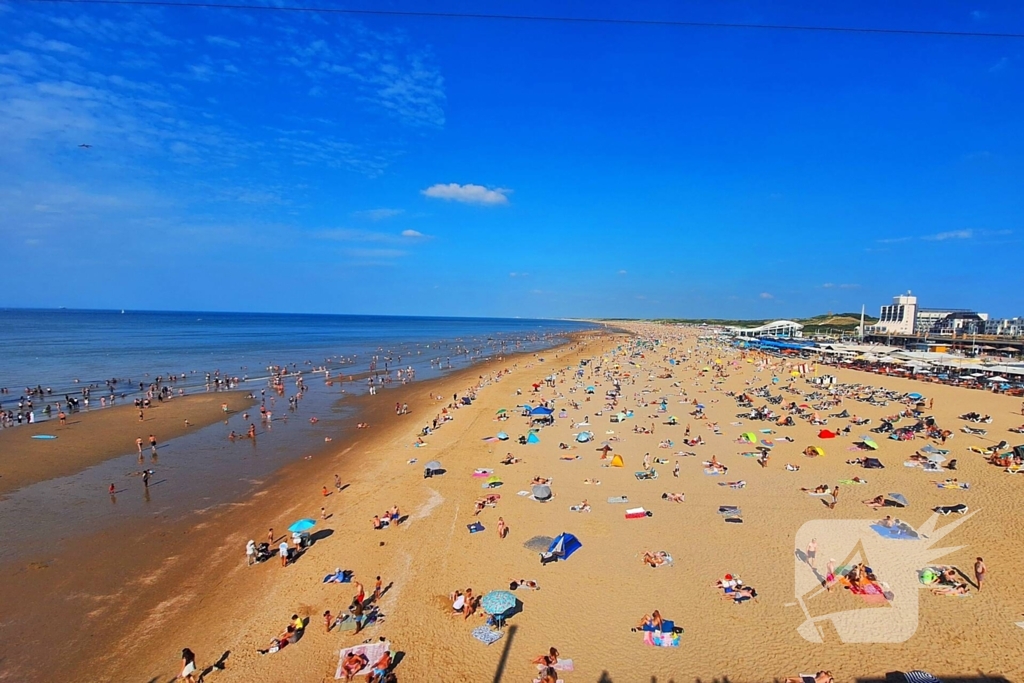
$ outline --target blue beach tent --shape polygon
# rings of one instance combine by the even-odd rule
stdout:
[[[534,432],[530,432],[526,440],[526,444],[535,444],[540,443],[540,439]]]
[[[564,531],[554,539],[548,549],[548,554],[561,560],[566,560],[575,552],[582,547],[581,542],[573,535]]]

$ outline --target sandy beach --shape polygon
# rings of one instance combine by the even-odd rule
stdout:
[[[1014,513],[1023,479],[1004,472],[967,447],[990,447],[1023,421],[1019,398],[822,367],[844,384],[867,383],[897,392],[919,392],[935,403],[925,412],[956,435],[945,445],[958,470],[929,473],[902,464],[929,441],[878,438],[878,451],[850,450],[881,418],[907,406],[874,406],[848,399],[839,407],[873,422],[835,440],[818,439],[819,427],[798,418],[793,428],[739,418],[734,394],[767,385],[775,396],[791,376],[783,360],[698,345],[697,329],[625,325],[636,335],[662,343],[639,349],[624,334],[582,335],[561,349],[482,364],[439,380],[416,383],[359,399],[359,417],[370,425],[330,444],[296,446],[312,453],[257,486],[250,498],[200,512],[186,524],[158,524],[135,531],[127,544],[107,533],[70,541],[56,559],[7,567],[0,602],[15,605],[0,627],[9,651],[0,680],[173,681],[182,647],[194,649],[208,681],[334,681],[339,649],[384,636],[398,655],[396,680],[530,681],[537,675],[532,660],[554,646],[574,667],[560,675],[566,681],[770,681],[827,668],[841,681],[882,679],[887,671],[923,669],[941,677],[1016,681],[1024,672],[1017,643],[1022,609],[1013,578],[1024,529]],[[938,595],[916,586],[916,628],[893,642],[849,642],[825,619],[819,643],[797,632],[808,618],[856,610],[894,611],[896,602],[869,602],[841,588],[798,604],[799,586],[815,574],[799,557],[805,522],[851,520],[862,528],[890,513],[923,530],[933,507],[966,503],[973,515],[934,547],[952,550],[928,563],[955,565],[972,581],[974,557],[983,556],[989,571],[982,591],[971,585],[969,597]],[[485,618],[452,614],[449,593],[470,588],[477,595],[508,588],[511,579],[536,580],[540,590],[516,590],[521,606],[492,646],[470,636]],[[371,593],[377,575],[387,589],[376,603],[384,617],[361,632],[324,628],[322,613],[344,614],[356,586],[321,582],[334,569],[348,570]],[[274,528],[277,543],[292,520],[315,518],[314,543],[295,563],[283,568],[277,558],[247,567],[244,546]],[[678,647],[651,647],[632,627],[655,609],[683,629]],[[519,445],[530,426],[516,405],[552,401],[555,423],[538,431],[539,444]],[[573,533],[583,545],[569,559],[542,566],[536,546],[562,532]],[[301,639],[273,654],[260,655],[295,613],[310,620]],[[478,398],[415,447],[418,433],[445,407],[470,391]],[[757,588],[757,598],[737,605],[713,586],[728,573]],[[985,438],[961,433],[957,416],[972,410],[993,416]],[[867,484],[843,484],[834,508],[800,490],[858,478]],[[771,443],[771,459],[763,468],[738,439],[748,431]],[[872,510],[860,501],[898,491],[910,502],[907,508]],[[376,532],[370,520],[396,504],[407,517],[401,524]],[[543,503],[524,496],[535,477],[548,478],[555,498]],[[817,569],[844,550],[819,537]],[[653,569],[642,561],[644,551],[666,551],[673,563]],[[845,462],[866,454],[880,459],[886,469],[868,470]],[[474,501],[489,493],[501,495],[496,506],[475,514]],[[502,486],[484,490],[478,467],[500,475]],[[598,449],[606,439],[625,464],[614,468]],[[719,506],[740,506],[742,523],[726,523]],[[904,587],[909,566],[877,579]],[[423,463],[438,459],[444,475],[424,479]],[[729,471],[712,477],[701,463],[713,457]],[[637,479],[648,452],[657,480]],[[933,482],[953,476],[970,488],[942,489]],[[616,406],[605,405],[614,378],[622,385]],[[791,382],[798,392],[819,391],[802,377]],[[624,512],[637,506],[653,514],[630,520]],[[824,458],[802,455],[809,444],[825,449]],[[410,415],[395,415],[394,403],[409,403]],[[614,423],[609,416],[628,409],[634,416]],[[664,493],[685,493],[685,503],[665,500]],[[15,598],[20,595],[40,596],[30,608]],[[959,517],[939,517],[935,534]],[[846,418],[829,418],[828,429],[848,425]],[[497,534],[499,516],[509,526],[506,538]],[[703,445],[682,444],[686,430]],[[593,441],[578,443],[579,432],[592,431]],[[703,418],[692,415],[695,401],[704,405]],[[783,393],[786,401],[804,402],[800,394]],[[508,452],[523,462],[502,466]],[[486,440],[501,431],[510,441]],[[590,511],[571,511],[586,499]],[[335,491],[335,472],[346,486]],[[555,372],[555,387],[542,385]]]

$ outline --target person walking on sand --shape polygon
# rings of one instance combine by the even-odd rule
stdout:
[[[499,517],[497,524],[497,532],[500,539],[504,539],[507,532],[507,528],[505,523],[502,517]]]
[[[183,648],[181,655],[182,659],[181,671],[175,680],[183,680],[189,683],[196,683],[195,671],[196,673],[195,654],[188,648]]]
[[[818,547],[817,543],[815,538],[812,538],[807,547],[806,552],[806,556],[808,565],[813,569],[815,568],[815,560]]]
[[[282,567],[287,567],[289,559],[289,548],[287,540],[283,540],[279,546],[279,554],[281,558]]]
[[[676,459],[673,470],[673,475],[676,479],[677,478],[679,477],[680,469],[679,461],[677,460]]]
[[[982,588],[987,569],[982,557],[977,557],[974,566],[975,581],[979,592]]]
[[[149,441],[151,452],[151,454],[155,456],[157,453],[157,440],[154,434],[149,434]]]
[[[830,505],[829,504],[830,509],[834,509],[838,501],[838,493],[840,488],[837,484],[832,490],[832,501]]]
[[[147,469],[142,472],[142,480],[145,488],[149,489],[148,488],[152,470]]]

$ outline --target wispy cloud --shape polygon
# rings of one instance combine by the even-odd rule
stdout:
[[[877,240],[878,243],[883,244],[894,244],[908,242],[915,238],[908,236],[900,236],[902,237],[889,238],[885,238]]]
[[[470,184],[462,185],[455,183],[437,184],[422,190],[422,194],[428,197],[473,204],[496,205],[503,205],[508,203],[508,196],[513,190],[498,188],[490,189],[480,185]]]
[[[419,231],[412,229],[406,229],[400,233],[402,237],[411,240],[425,240],[430,239],[431,236],[425,234]]]
[[[971,239],[974,235],[974,230],[959,230],[942,232],[935,234],[922,237],[922,239],[930,241],[944,241],[954,239]]]
[[[770,293],[766,292],[763,292],[759,294],[759,298],[766,300],[774,299],[774,295]]]
[[[352,214],[356,217],[373,221],[380,221],[396,217],[404,213],[404,209],[382,208],[376,209],[357,211]]]
[[[241,47],[241,43],[237,41],[225,37],[214,35],[208,35],[204,38],[208,44],[221,47],[236,48]]]
[[[618,275],[623,276],[627,274],[627,271],[623,269],[622,269],[617,272]]]

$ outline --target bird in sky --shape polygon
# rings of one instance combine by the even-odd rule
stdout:
[[[90,144],[84,144],[84,143],[79,145],[80,148],[87,149],[91,148],[93,146]]]

